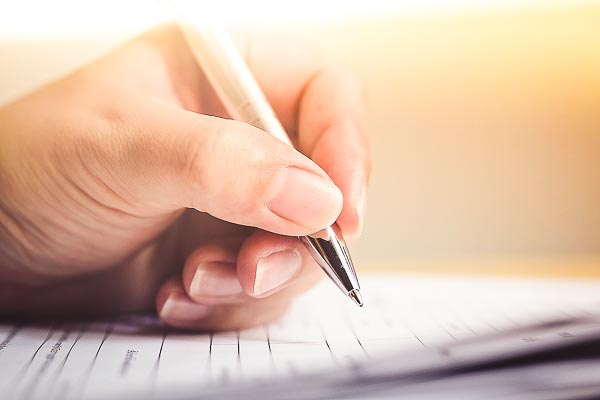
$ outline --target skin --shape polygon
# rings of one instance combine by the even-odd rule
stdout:
[[[239,47],[298,150],[293,149],[249,125],[227,119],[227,115],[189,51],[178,28],[168,25],[152,30],[93,63],[0,109],[0,317],[26,319],[103,316],[156,309],[163,322],[176,327],[206,330],[236,329],[263,323],[280,315],[294,297],[308,288],[323,276],[296,236],[313,233],[337,220],[347,238],[359,236],[364,216],[364,197],[370,169],[361,85],[354,75],[312,51],[279,36],[239,35]]]

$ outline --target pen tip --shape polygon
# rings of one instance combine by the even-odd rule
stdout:
[[[352,289],[348,294],[348,295],[358,306],[362,307],[364,303],[363,302],[361,294],[359,289]]]

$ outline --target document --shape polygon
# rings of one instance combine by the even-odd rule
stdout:
[[[466,277],[382,275],[367,277],[363,283],[365,308],[359,309],[325,281],[298,300],[284,317],[270,324],[238,332],[196,333],[172,330],[150,316],[126,316],[104,321],[80,321],[45,324],[4,322],[0,327],[0,391],[3,399],[206,398],[253,398],[252,393],[273,398],[372,398],[390,392],[396,396],[399,391],[417,398],[435,398],[430,391],[438,385],[442,393],[451,393],[443,382],[447,381],[450,386],[482,395],[482,390],[505,392],[506,386],[497,374],[483,377],[488,366],[567,346],[585,345],[600,338],[600,282],[570,280],[515,279],[492,277]],[[455,372],[475,367],[481,376],[473,380],[471,375],[454,376]],[[581,359],[596,376],[600,368],[589,360]],[[553,363],[538,369],[542,375],[559,366]],[[435,378],[436,383],[423,386],[423,382]],[[370,395],[360,395],[360,390],[371,390]],[[469,398],[465,392],[456,398]],[[487,380],[487,385],[473,384]]]

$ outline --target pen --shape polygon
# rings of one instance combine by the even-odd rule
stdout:
[[[191,50],[226,109],[232,118],[252,125],[267,132],[291,146],[293,145],[291,141],[241,55],[224,28],[206,23],[201,26],[184,22],[180,24],[183,33]],[[363,305],[359,284],[349,252],[339,227],[335,224],[311,235],[300,237],[310,254],[338,287],[359,306]]]

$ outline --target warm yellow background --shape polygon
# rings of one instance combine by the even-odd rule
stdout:
[[[374,168],[364,235],[354,252],[360,269],[378,268],[405,270],[424,268],[434,271],[458,271],[499,270],[510,272],[600,274],[600,206],[600,4],[587,4],[478,9],[462,8],[453,12],[385,13],[370,17],[296,22],[286,28],[297,35],[318,41],[327,53],[350,65],[364,78],[369,97]],[[96,34],[74,35],[0,36],[0,102],[6,101],[95,57],[127,38],[107,29]]]

